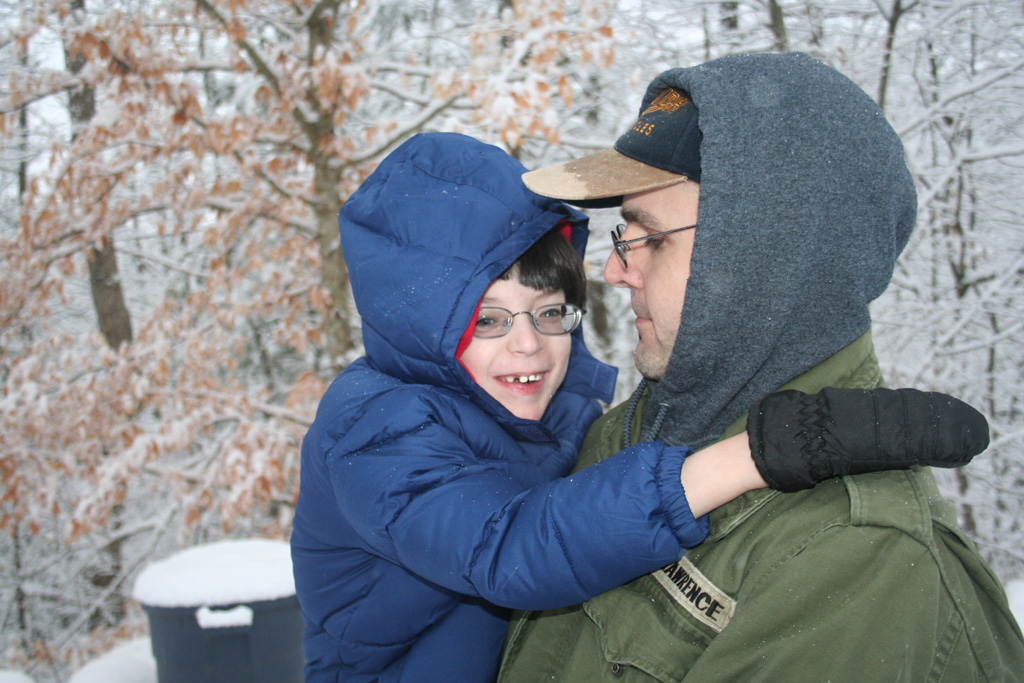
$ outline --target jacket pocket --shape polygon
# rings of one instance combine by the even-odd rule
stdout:
[[[665,584],[671,580],[674,565],[654,573],[663,575],[660,580],[653,574],[642,577],[615,591],[597,597],[584,604],[584,610],[594,625],[605,661],[605,670],[611,672],[612,676],[602,676],[603,679],[637,680],[680,681],[714,639],[717,630],[698,618],[702,607],[706,617],[708,610],[716,612],[706,591],[698,592],[692,603],[685,590],[672,592]]]

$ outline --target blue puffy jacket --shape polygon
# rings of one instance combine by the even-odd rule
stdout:
[[[541,422],[519,419],[480,389],[455,354],[487,286],[547,231],[566,220],[581,254],[587,238],[587,217],[561,203],[532,194],[521,183],[522,166],[503,151],[457,134],[423,134],[412,138],[390,155],[347,202],[340,214],[342,244],[362,322],[366,356],[354,362],[329,386],[302,446],[301,488],[291,542],[297,591],[305,622],[304,643],[308,681],[486,681],[494,678],[509,608],[540,609],[572,605],[673,561],[706,534],[706,520],[695,524],[678,478],[687,450],[646,443],[566,479],[586,430],[601,412],[597,399],[610,400],[616,372],[590,356],[577,329],[567,376]]]

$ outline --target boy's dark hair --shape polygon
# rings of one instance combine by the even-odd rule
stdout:
[[[586,303],[586,280],[581,256],[565,237],[560,229],[556,228],[548,232],[510,266],[498,279],[502,280],[517,279],[520,284],[541,291],[551,291],[562,290],[565,295],[565,302],[573,304],[583,309]]]

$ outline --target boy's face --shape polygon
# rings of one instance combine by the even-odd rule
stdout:
[[[539,420],[565,377],[571,348],[571,335],[544,335],[539,333],[527,314],[515,316],[511,329],[503,336],[495,338],[474,337],[459,359],[476,381],[486,392],[519,418]],[[562,291],[546,292],[526,287],[513,278],[493,282],[481,299],[481,307],[501,307],[514,314],[523,311],[531,312],[541,306],[566,302]]]

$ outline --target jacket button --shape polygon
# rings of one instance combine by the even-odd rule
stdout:
[[[625,672],[625,666],[621,664],[616,662],[611,664],[611,672],[614,677],[618,678],[623,676]]]

